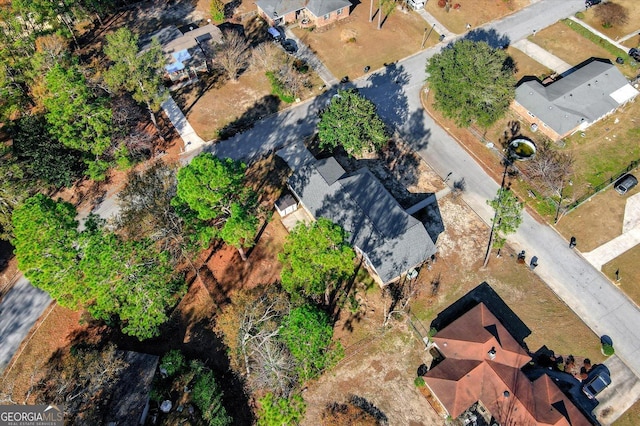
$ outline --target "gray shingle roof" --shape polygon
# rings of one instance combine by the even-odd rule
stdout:
[[[271,17],[275,17],[273,11],[277,12],[278,16],[283,16],[288,13],[296,11],[305,8],[317,17],[323,16],[324,15],[346,7],[351,7],[351,2],[347,0],[259,0],[255,2],[261,9]]]
[[[344,171],[333,157],[309,165],[296,171],[289,180],[289,186],[315,218],[325,217],[342,226],[349,234],[349,242],[366,254],[373,267],[384,283],[389,282],[411,268],[420,264],[436,252],[435,246],[422,223],[405,212],[393,197],[367,168],[363,168],[350,176],[344,176]]]
[[[613,64],[597,60],[593,60],[577,70],[545,87],[537,80],[523,82],[516,89],[516,96],[515,100],[557,133],[563,135],[571,131],[584,122],[593,123],[619,106],[619,102],[611,96],[615,92],[627,86],[631,87],[626,79]]]

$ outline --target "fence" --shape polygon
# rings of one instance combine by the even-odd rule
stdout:
[[[598,193],[602,191],[611,185],[623,175],[637,168],[640,164],[640,159],[637,159],[630,162],[626,168],[610,177],[610,178],[602,183],[591,188],[591,190],[586,194],[577,199],[573,202],[565,207],[565,212],[568,213],[580,206],[583,203]]]

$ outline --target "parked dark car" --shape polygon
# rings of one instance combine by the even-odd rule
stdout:
[[[615,182],[614,187],[619,194],[623,195],[638,184],[638,180],[634,175],[630,174],[626,174],[620,178]]]
[[[594,6],[601,3],[602,0],[586,0],[585,2],[585,6],[588,8],[592,6]]]
[[[637,61],[640,61],[640,49],[636,48],[631,48],[628,53],[630,57]]]
[[[589,399],[593,399],[601,392],[607,387],[611,384],[611,379],[609,375],[605,369],[602,369],[590,380],[582,387],[583,392]]]
[[[288,39],[284,40],[284,38],[281,44],[285,51],[289,53],[295,53],[298,49],[297,45],[295,41],[291,39]]]
[[[283,40],[284,39],[283,34],[283,32],[277,27],[269,27],[267,31],[274,41],[279,42]]]

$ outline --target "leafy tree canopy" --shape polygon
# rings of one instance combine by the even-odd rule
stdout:
[[[83,154],[79,151],[66,147],[51,137],[48,133],[46,123],[42,116],[25,116],[16,122],[13,131],[13,151],[15,156],[21,163],[33,181],[41,180],[56,187],[69,187],[77,179],[81,177],[86,167],[83,162]]]
[[[319,376],[325,368],[332,366],[341,356],[342,352],[340,345],[333,351],[331,350],[333,329],[329,316],[323,311],[312,305],[306,304],[292,310],[288,317],[284,319],[280,335],[296,361],[298,373],[301,380],[305,381]]]
[[[0,239],[9,240],[13,240],[13,227],[12,216],[14,209],[18,207],[30,194],[31,190],[26,182],[24,168],[14,157],[9,154],[10,149],[0,144]]]
[[[113,63],[104,75],[105,81],[110,88],[115,91],[123,90],[130,93],[136,101],[146,104],[150,111],[157,111],[167,95],[162,82],[162,71],[165,60],[158,41],[154,39],[149,49],[143,52],[138,51],[138,36],[124,27],[106,36],[107,43],[104,48],[104,52]]]
[[[77,231],[76,210],[71,204],[61,201],[54,201],[41,194],[29,198],[13,212],[14,240],[19,267],[35,286],[45,290],[63,306],[74,309],[81,305],[85,306],[93,317],[121,325],[123,333],[135,336],[141,340],[157,335],[159,326],[166,321],[168,309],[175,305],[184,292],[184,286],[176,275],[166,252],[159,252],[150,240],[124,241],[112,233],[105,232],[93,217],[85,223],[87,230],[81,233]]]
[[[429,60],[426,67],[429,88],[434,95],[436,107],[447,117],[455,120],[458,126],[467,127],[474,122],[486,129],[504,115],[515,95],[514,63],[504,50],[494,49],[484,42],[476,42],[469,40],[462,40],[454,43],[452,47],[444,49]]]
[[[244,258],[242,247],[252,246],[253,242],[252,237],[256,234],[258,222],[254,215],[255,203],[255,193],[244,184],[245,165],[230,159],[221,160],[209,153],[203,153],[194,158],[191,163],[178,171],[178,180],[177,193],[173,203],[182,213],[186,220],[190,219],[189,212],[179,208],[185,204],[196,215],[198,220],[207,222],[218,230],[218,236],[228,244],[238,248]]]
[[[288,398],[277,398],[273,393],[269,392],[259,400],[260,408],[259,407],[257,426],[270,426],[297,425],[303,420],[306,409],[306,405],[303,399],[300,395],[294,395]]]
[[[47,74],[45,80],[48,94],[44,102],[47,111],[46,118],[50,126],[50,133],[64,145],[69,148],[91,153],[97,156],[101,155],[111,143],[111,110],[106,104],[106,98],[97,98],[92,95],[86,84],[86,80],[75,65],[65,69],[57,63]]]
[[[366,151],[377,151],[387,142],[386,127],[376,112],[375,104],[362,96],[354,89],[339,90],[337,96],[333,97],[328,107],[321,115],[318,127],[318,135],[321,147],[332,149],[341,145],[350,155],[359,155]]]
[[[493,248],[499,248],[503,247],[506,241],[506,235],[516,232],[522,221],[522,216],[523,204],[517,198],[513,192],[506,188],[502,188],[498,190],[497,197],[487,203],[496,211],[493,220],[495,236],[494,235]]]
[[[310,297],[321,295],[329,290],[339,281],[353,274],[355,253],[346,241],[346,232],[338,225],[325,218],[320,218],[309,225],[301,223],[288,235],[279,259],[283,265],[281,276],[283,288],[294,297],[300,294]]]

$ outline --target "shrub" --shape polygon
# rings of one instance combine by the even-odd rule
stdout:
[[[181,370],[185,365],[185,358],[179,350],[171,350],[163,356],[160,364],[160,368],[164,369],[169,377],[173,376]]]
[[[602,346],[602,353],[606,356],[612,356],[615,352],[613,346],[607,343],[603,343]]]
[[[578,11],[578,12],[575,13],[575,17],[579,19],[584,19],[585,16],[583,12]]]
[[[271,85],[272,94],[276,95],[282,101],[286,103],[293,103],[295,99],[294,95],[286,89],[282,82],[278,78],[273,71],[269,71],[265,73]]]
[[[416,387],[424,387],[425,385],[425,381],[423,377],[419,376],[414,379],[414,383]]]

